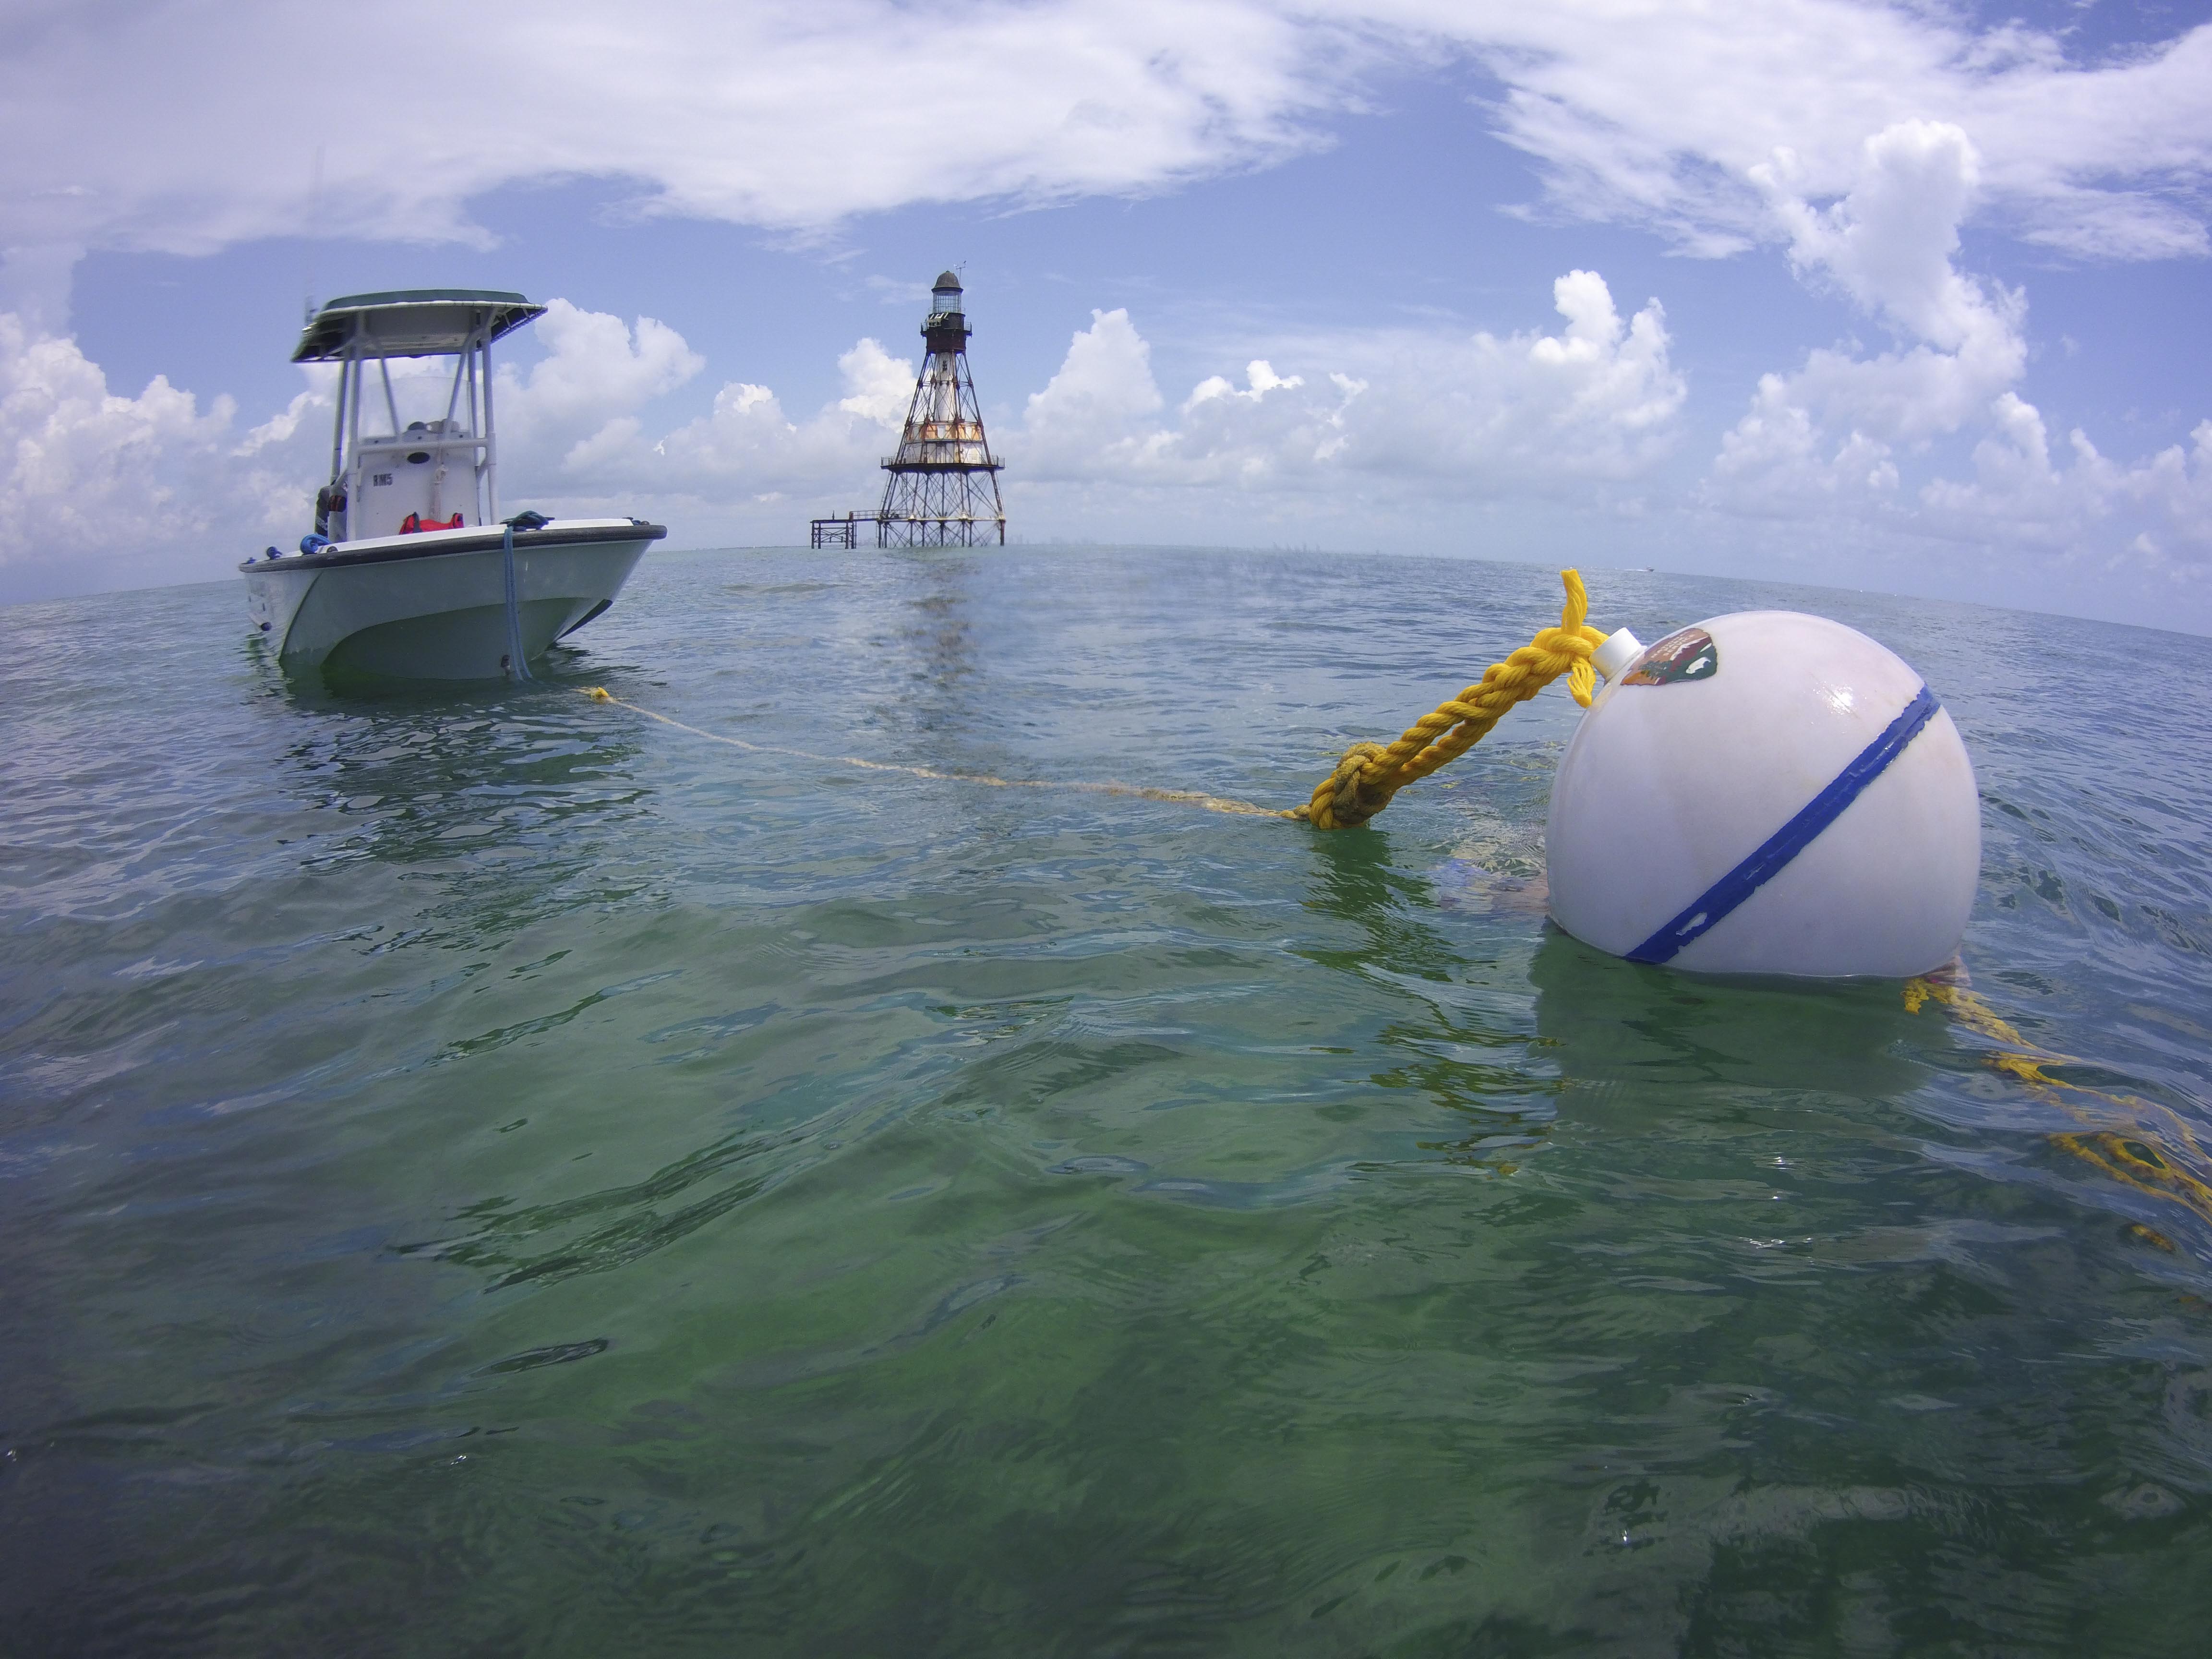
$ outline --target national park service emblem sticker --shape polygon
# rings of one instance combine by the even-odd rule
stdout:
[[[1647,649],[1622,679],[1624,684],[1660,686],[1713,678],[1718,669],[1717,648],[1711,635],[1703,629],[1692,627],[1669,635]]]

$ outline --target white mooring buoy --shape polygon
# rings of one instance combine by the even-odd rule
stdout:
[[[1881,645],[1835,621],[1787,611],[1752,611],[1715,617],[1644,647],[1622,629],[1592,657],[1607,682],[1582,720],[1557,770],[1547,830],[1551,915],[1568,933],[1611,954],[1697,972],[1905,977],[1940,967],[1958,952],[1980,870],[1979,805],[1972,766],[1954,726],[1914,670]]]

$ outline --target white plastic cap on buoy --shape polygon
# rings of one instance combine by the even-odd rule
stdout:
[[[1607,681],[1576,729],[1553,781],[1547,843],[1552,917],[1570,933],[1610,954],[1698,971],[1905,977],[1938,968],[1958,951],[1981,867],[1979,804],[1971,763],[1954,726],[1916,672],[1889,650],[1845,625],[1797,612],[1757,611],[1717,617],[1641,649],[1624,629],[1592,653]]]

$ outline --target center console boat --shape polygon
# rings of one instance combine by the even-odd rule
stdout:
[[[519,294],[485,290],[425,289],[351,295],[321,307],[308,323],[292,361],[340,365],[329,482],[317,492],[315,528],[295,552],[271,550],[241,565],[252,620],[286,668],[433,679],[527,678],[529,660],[609,609],[648,545],[666,530],[640,519],[547,519],[532,513],[500,520],[490,346],[545,310]],[[441,415],[403,422],[390,370],[391,359],[453,358]]]

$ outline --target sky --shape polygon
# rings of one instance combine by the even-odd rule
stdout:
[[[950,264],[967,283],[973,368],[1017,540],[1331,549],[1692,571],[1947,597],[2212,634],[2212,11],[2139,0],[1877,4],[1863,0],[1203,0],[501,3],[386,0],[374,44],[304,0],[4,0],[0,21],[0,602],[222,577],[264,545],[296,544],[328,464],[331,374],[289,363],[308,301],[406,285],[519,289],[550,309],[497,349],[504,507],[652,517],[676,547],[804,544],[811,516],[873,507],[916,369],[929,282]]]

